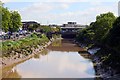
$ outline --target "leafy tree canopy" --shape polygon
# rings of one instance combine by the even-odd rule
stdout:
[[[21,18],[20,14],[16,11],[9,11],[8,8],[6,8],[4,7],[2,2],[0,2],[0,4],[3,6],[0,6],[0,11],[1,9],[0,14],[2,14],[0,18],[3,18],[1,19],[2,21],[2,30],[6,32],[11,31],[9,32],[14,32],[18,30],[19,28],[20,26],[21,28]]]

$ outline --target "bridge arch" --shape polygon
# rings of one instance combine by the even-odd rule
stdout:
[[[78,32],[79,31],[83,29],[84,28],[86,27],[61,27],[61,34],[62,38],[75,38]]]

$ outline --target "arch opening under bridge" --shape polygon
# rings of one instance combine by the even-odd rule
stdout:
[[[61,27],[61,34],[62,38],[75,38],[78,32],[84,28],[86,27]]]

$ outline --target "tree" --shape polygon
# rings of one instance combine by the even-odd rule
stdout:
[[[120,17],[118,17],[113,24],[113,26],[110,30],[109,32],[103,40],[103,41],[102,45],[106,46],[102,48],[101,49],[97,54],[98,54],[105,58],[106,59],[102,60],[103,62],[102,63],[111,67],[115,70],[118,72],[116,73],[120,73],[120,68],[119,70],[120,62]]]
[[[2,8],[3,4],[0,0],[0,31],[2,28]]]
[[[80,40],[78,41],[83,42],[87,44],[88,42],[88,44],[93,42],[95,32],[94,34],[94,32],[92,28],[94,27],[90,26],[86,28],[79,32],[80,33],[76,36],[78,37],[77,40]]]
[[[96,22],[94,24],[96,25],[92,26],[96,29],[94,29],[95,31],[95,40],[98,42],[100,42],[107,34],[112,27],[112,25],[114,22],[116,18],[113,13],[109,12],[107,13],[101,14],[96,17]]]
[[[89,26],[81,31],[79,32],[77,40],[80,40],[86,43],[101,43],[102,41],[109,32],[109,31],[112,27],[112,25],[114,22],[116,18],[113,13],[109,12],[107,13],[101,14],[96,17],[96,21],[91,23],[90,26]]]
[[[118,17],[115,21],[113,25],[113,27],[105,38],[103,42],[104,42],[104,44],[111,46],[109,47],[117,48],[117,50],[120,50],[120,17]]]
[[[16,11],[9,11],[8,8],[4,8],[3,3],[0,2],[0,4],[2,4],[2,6],[0,6],[0,8],[2,11],[1,10],[2,16],[1,15],[2,19],[2,30],[6,32],[11,31],[9,32],[14,32],[18,30],[21,25],[21,18],[20,14]]]
[[[32,32],[33,30],[34,32],[33,25],[34,24],[31,24],[28,26],[28,30]]]
[[[34,30],[35,30],[41,25],[37,23],[38,24],[33,24],[33,26]]]
[[[9,31],[11,32],[15,32],[16,31],[20,28],[22,23],[21,22],[21,18],[20,14],[16,11],[11,11],[11,18],[10,16],[11,20],[12,26],[9,27]]]
[[[28,29],[29,31],[33,31],[39,28],[40,26],[41,25],[37,23],[35,24],[30,24],[28,27]]]
[[[10,18],[11,15],[8,9],[3,7],[1,7],[2,9],[2,30],[6,32],[10,29],[8,28],[12,26]]]
[[[41,29],[46,33],[51,32],[52,31],[51,27],[47,26],[41,26]]]

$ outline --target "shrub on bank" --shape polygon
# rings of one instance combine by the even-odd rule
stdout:
[[[37,45],[42,45],[44,43],[49,41],[47,37],[45,36],[47,35],[41,34],[41,39],[38,35],[37,37],[37,34],[34,33],[29,36],[20,40],[16,41],[11,40],[3,42],[2,41],[2,46],[0,50],[2,50],[1,53],[2,51],[2,56],[7,55],[5,54],[9,54],[13,51],[17,51],[20,52],[17,50],[21,49],[25,49],[29,52],[30,51],[31,52],[30,48],[34,47],[37,48]]]

